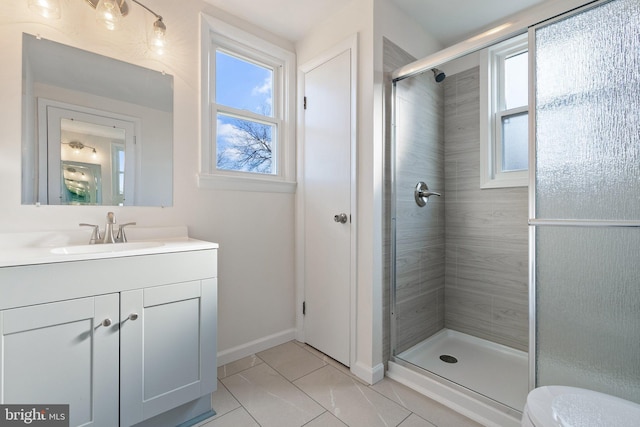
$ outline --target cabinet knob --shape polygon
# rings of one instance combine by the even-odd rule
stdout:
[[[101,323],[102,326],[106,327],[111,326],[112,322],[113,321],[109,318],[105,318]]]
[[[136,313],[131,313],[128,317],[129,320],[134,321],[138,319],[139,315]]]

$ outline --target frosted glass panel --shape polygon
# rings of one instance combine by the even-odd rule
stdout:
[[[640,219],[640,3],[636,0],[616,0],[536,30],[536,160],[536,217],[566,219]]]
[[[538,227],[536,263],[537,287],[537,385],[559,384],[588,388],[617,396],[640,403],[640,228],[629,228]]]

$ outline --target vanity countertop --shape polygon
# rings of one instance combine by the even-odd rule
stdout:
[[[195,239],[188,237],[187,227],[131,227],[127,229],[128,243],[102,244],[88,245],[90,234],[83,230],[31,232],[19,233],[0,233],[0,268],[7,267],[32,265],[122,257],[214,249],[218,248],[218,244]]]

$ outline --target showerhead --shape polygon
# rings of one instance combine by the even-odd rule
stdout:
[[[431,69],[431,70],[434,74],[435,81],[438,83],[443,82],[446,77],[445,73],[438,69],[436,68]]]

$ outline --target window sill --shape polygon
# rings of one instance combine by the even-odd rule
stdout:
[[[480,184],[481,189],[503,188],[516,187],[528,187],[528,171],[524,171],[520,172],[517,172],[512,175],[509,173],[504,174],[500,174],[492,178],[486,177]]]
[[[203,189],[217,190],[238,191],[243,191],[275,193],[295,193],[297,184],[293,181],[283,181],[271,179],[237,176],[232,176],[205,174],[200,174],[197,176],[198,182],[198,188]]]

